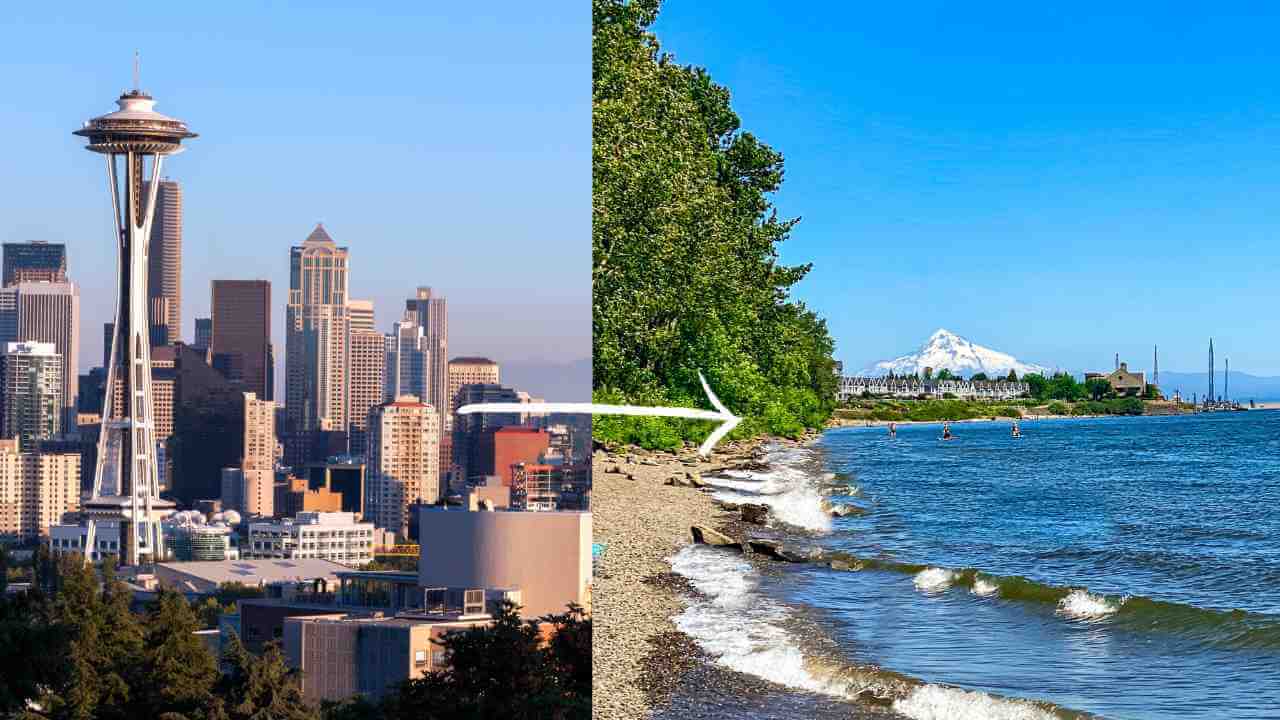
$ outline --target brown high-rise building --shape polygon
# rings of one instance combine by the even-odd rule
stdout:
[[[212,328],[209,349],[212,362],[229,380],[242,383],[245,390],[264,400],[273,400],[274,376],[270,344],[271,332],[271,290],[269,280],[214,280],[212,284],[211,315]]]
[[[499,476],[502,486],[511,487],[513,478],[513,466],[521,464],[533,465],[539,463],[543,455],[549,449],[549,434],[543,430],[525,427],[507,426],[481,432],[478,438],[478,446],[476,450],[477,466],[470,469],[472,477],[483,476]]]
[[[182,237],[182,189],[177,181],[162,179],[157,190],[148,261],[148,290],[152,346],[172,344],[181,340],[181,259]],[[144,182],[144,193],[148,191],[149,182]]]

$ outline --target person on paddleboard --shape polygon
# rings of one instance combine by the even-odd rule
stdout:
[[[896,438],[896,423],[891,422],[888,424],[889,434],[890,438]]]
[[[944,423],[942,438],[944,440],[949,440],[954,439],[950,430],[950,425],[949,421]]]
[[[1017,438],[1021,437],[1020,428],[1017,420],[1014,420],[1012,424],[1012,437]]]

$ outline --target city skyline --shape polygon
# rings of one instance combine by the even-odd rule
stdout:
[[[814,263],[794,294],[826,319],[846,367],[860,368],[911,346],[940,326],[1043,364],[1082,369],[1109,367],[1113,356],[1150,359],[1152,344],[1160,345],[1162,370],[1202,373],[1205,340],[1211,335],[1231,350],[1233,370],[1280,376],[1280,345],[1256,321],[1256,309],[1267,305],[1279,259],[1271,239],[1271,207],[1275,205],[1274,115],[1280,108],[1272,72],[1280,58],[1268,31],[1280,18],[1272,7],[1241,14],[1219,9],[1169,13],[1148,4],[1105,12],[1038,6],[964,8],[935,3],[889,8],[832,7],[820,25],[794,7],[750,0],[728,17],[717,4],[665,3],[653,29],[677,63],[704,66],[717,83],[729,88],[743,128],[785,156],[785,181],[775,199],[780,218],[802,218],[780,250],[784,264]]]
[[[320,220],[361,259],[352,273],[351,296],[374,301],[379,332],[389,332],[408,293],[427,285],[451,300],[451,353],[491,355],[518,373],[521,364],[534,369],[530,390],[545,394],[558,379],[548,368],[573,366],[580,377],[580,395],[589,393],[589,287],[568,279],[586,277],[587,261],[578,250],[588,234],[588,92],[578,76],[589,51],[566,39],[586,33],[587,14],[549,11],[538,17],[477,17],[462,9],[404,9],[422,16],[411,41],[389,58],[383,21],[336,10],[275,25],[249,11],[215,18],[189,7],[161,19],[131,7],[109,21],[114,27],[27,9],[20,40],[0,52],[0,62],[34,110],[0,119],[6,129],[32,137],[0,174],[6,223],[0,241],[66,243],[70,272],[85,296],[80,365],[91,368],[100,354],[94,328],[108,322],[111,291],[112,246],[100,220],[108,211],[98,177],[68,138],[48,129],[102,113],[128,81],[133,49],[141,50],[141,85],[161,97],[160,111],[200,119],[208,142],[166,175],[183,186],[182,339],[192,340],[194,318],[209,316],[209,281],[263,279],[275,286],[272,324],[278,377],[283,380],[285,253]],[[178,39],[169,30],[183,18],[207,31],[201,38]],[[276,173],[243,172],[266,153],[279,157]],[[566,40],[549,44],[530,38],[529,23]],[[298,47],[317,48],[348,47],[344,53],[307,52],[307,63],[300,67]],[[378,123],[361,122],[370,107],[380,114]]]

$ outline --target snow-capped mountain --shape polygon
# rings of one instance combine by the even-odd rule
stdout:
[[[938,329],[917,352],[889,360],[878,362],[857,374],[862,377],[878,377],[887,375],[891,372],[897,375],[912,375],[921,373],[926,367],[931,368],[935,375],[945,368],[955,375],[968,377],[980,372],[992,378],[1007,375],[1011,368],[1020,377],[1033,372],[1049,376],[1051,372],[1047,367],[1021,362],[1011,355],[975,344],[945,329]]]

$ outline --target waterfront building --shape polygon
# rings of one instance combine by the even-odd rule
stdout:
[[[349,312],[347,302],[348,280],[348,248],[337,246],[322,225],[318,225],[300,246],[292,247],[290,258],[290,287],[286,311],[286,399],[287,427],[290,432],[347,431],[347,348]]]
[[[3,287],[22,282],[67,282],[67,263],[66,244],[39,241],[22,243],[4,243],[3,248]]]
[[[72,281],[23,281],[0,289],[0,348],[11,342],[31,342],[52,343],[62,359],[61,395],[63,406],[62,427],[69,427],[74,422],[76,398],[78,394],[79,370],[78,360],[79,350],[80,297],[77,286]]]
[[[0,434],[6,439],[17,438],[21,449],[28,452],[36,449],[40,441],[55,437],[63,431],[64,409],[62,399],[62,359],[52,343],[26,342],[10,342],[0,357]]]
[[[211,284],[211,336],[207,345],[212,365],[233,382],[239,382],[244,390],[263,400],[273,400],[274,373],[272,368],[271,335],[271,286],[267,280],[213,280]]]
[[[521,615],[528,618],[563,612],[571,602],[591,611],[591,557],[592,525],[590,512],[463,511],[427,506],[419,511],[419,585],[423,587],[508,588],[520,590],[522,602]]]
[[[946,396],[952,396],[959,399],[997,401],[1027,396],[1030,392],[1030,387],[1026,382],[992,381],[973,381],[961,379],[947,380],[922,380],[917,377],[842,377],[839,391],[839,401],[848,402],[864,396],[912,399],[924,396],[930,399],[940,399]]]
[[[172,504],[159,498],[150,371],[138,373],[135,368],[150,369],[149,292],[148,244],[154,244],[153,227],[163,158],[180,150],[182,141],[195,136],[182,121],[156,113],[153,97],[136,88],[117,99],[119,110],[86,122],[75,134],[88,138],[87,150],[107,155],[113,203],[113,233],[120,250],[116,315],[108,384],[124,383],[126,401],[119,421],[113,420],[113,407],[106,408],[99,441],[92,494],[84,506],[87,523],[86,548],[94,549],[94,528],[99,522],[121,526],[120,555],[124,565],[135,565],[145,558],[165,557],[159,519],[171,512]],[[112,405],[113,387],[106,390],[107,404]],[[143,194],[144,182],[150,192]],[[78,377],[70,368],[70,378]]]
[[[163,177],[157,184],[148,258],[148,287],[150,330],[153,347],[180,342],[181,302],[183,198],[180,183]],[[150,181],[143,181],[143,198],[149,195]]]
[[[372,519],[378,526],[405,536],[409,526],[408,507],[414,503],[436,503],[441,497],[439,465],[439,415],[433,407],[413,396],[404,396],[376,408],[370,414],[366,457],[369,471],[366,517]]]
[[[16,439],[0,439],[0,539],[9,542],[27,542],[49,533],[50,528],[60,523],[63,515],[78,510],[80,506],[81,468],[81,455],[77,452],[23,452]]]
[[[249,522],[248,541],[241,551],[245,558],[322,559],[353,567],[360,567],[372,561],[375,541],[374,523],[359,521],[353,513],[339,512],[301,512],[295,518],[269,522]]]
[[[1145,394],[1147,385],[1144,372],[1129,372],[1126,362],[1121,362],[1116,370],[1104,377],[1117,395],[1132,395],[1141,397]]]

